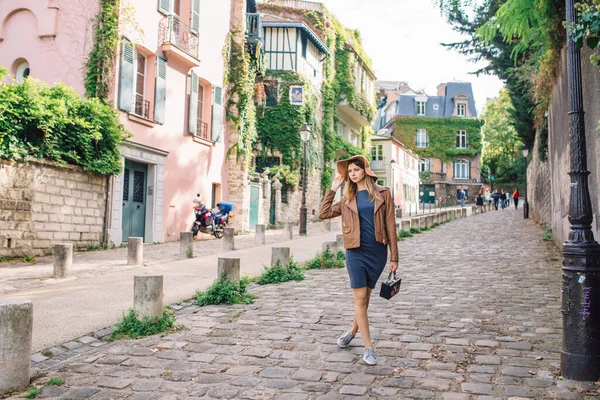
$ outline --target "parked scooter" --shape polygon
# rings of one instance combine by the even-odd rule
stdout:
[[[221,239],[224,235],[224,229],[227,225],[230,213],[234,207],[233,203],[222,201],[217,204],[217,208],[212,210],[207,208],[206,206],[199,201],[200,194],[197,194],[198,199],[194,199],[195,207],[194,205],[195,220],[191,229],[195,238],[199,232],[209,234],[213,234],[217,239]]]

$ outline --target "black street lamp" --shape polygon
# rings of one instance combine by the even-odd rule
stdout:
[[[525,180],[525,190],[524,195],[525,197],[523,205],[523,218],[528,220],[529,216],[529,206],[528,202],[527,181],[527,163],[528,165],[527,159],[529,151],[529,148],[527,144],[525,144],[522,149],[522,153],[524,158]]]
[[[307,210],[306,206],[307,174],[307,170],[306,166],[307,162],[306,158],[307,156],[307,145],[310,138],[311,130],[307,124],[303,124],[300,129],[300,136],[303,143],[302,175],[302,201],[301,205],[300,214],[299,235],[306,235],[307,231]]]
[[[563,334],[561,358],[561,373],[565,378],[582,381],[596,381],[600,376],[600,245],[595,241],[591,226],[593,215],[588,183],[586,136],[584,120],[581,69],[581,55],[571,34],[567,34],[567,56],[570,109],[569,115],[571,124],[570,131],[570,195],[569,218],[570,227],[568,239],[563,245],[562,311],[563,317]],[[573,26],[577,19],[577,13],[575,7],[575,0],[566,0],[567,27]]]

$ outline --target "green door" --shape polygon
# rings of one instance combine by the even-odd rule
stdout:
[[[435,204],[435,185],[425,184],[421,185],[420,186],[420,203],[424,203]]]
[[[249,226],[249,230],[254,230],[257,223],[258,223],[259,209],[259,186],[255,185],[250,185],[250,203]]]
[[[146,200],[147,166],[146,164],[125,160],[124,180],[123,191],[123,214],[122,219],[123,241],[127,241],[129,237],[144,237],[146,212]]]

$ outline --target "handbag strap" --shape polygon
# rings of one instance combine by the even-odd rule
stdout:
[[[394,272],[390,272],[386,281],[388,282],[395,281],[397,280],[396,271],[392,271]],[[392,274],[394,279],[392,281]]]

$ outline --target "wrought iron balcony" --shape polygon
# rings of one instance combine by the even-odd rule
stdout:
[[[430,172],[430,176],[431,180],[436,181],[446,182],[447,177],[446,173],[438,173]]]
[[[163,17],[159,23],[159,45],[166,44],[170,44],[196,59],[198,58],[199,44],[199,39],[197,34],[192,32],[190,26],[182,22],[179,16],[173,14]]]
[[[149,115],[150,107],[150,102],[146,100],[140,95],[135,95],[134,97],[133,106],[133,110],[132,110],[134,115],[147,119],[150,119],[150,113]]]
[[[203,122],[202,119],[198,118],[197,123],[197,129],[195,133],[194,132],[194,136],[202,138],[207,140],[211,140],[211,139],[208,132],[208,127],[207,123]]]
[[[246,36],[248,43],[252,44],[256,44],[262,41],[262,36],[263,32],[261,18],[260,14],[256,13],[246,13]]]
[[[374,160],[370,162],[370,166],[373,171],[384,171],[385,169],[385,167],[384,160]]]

